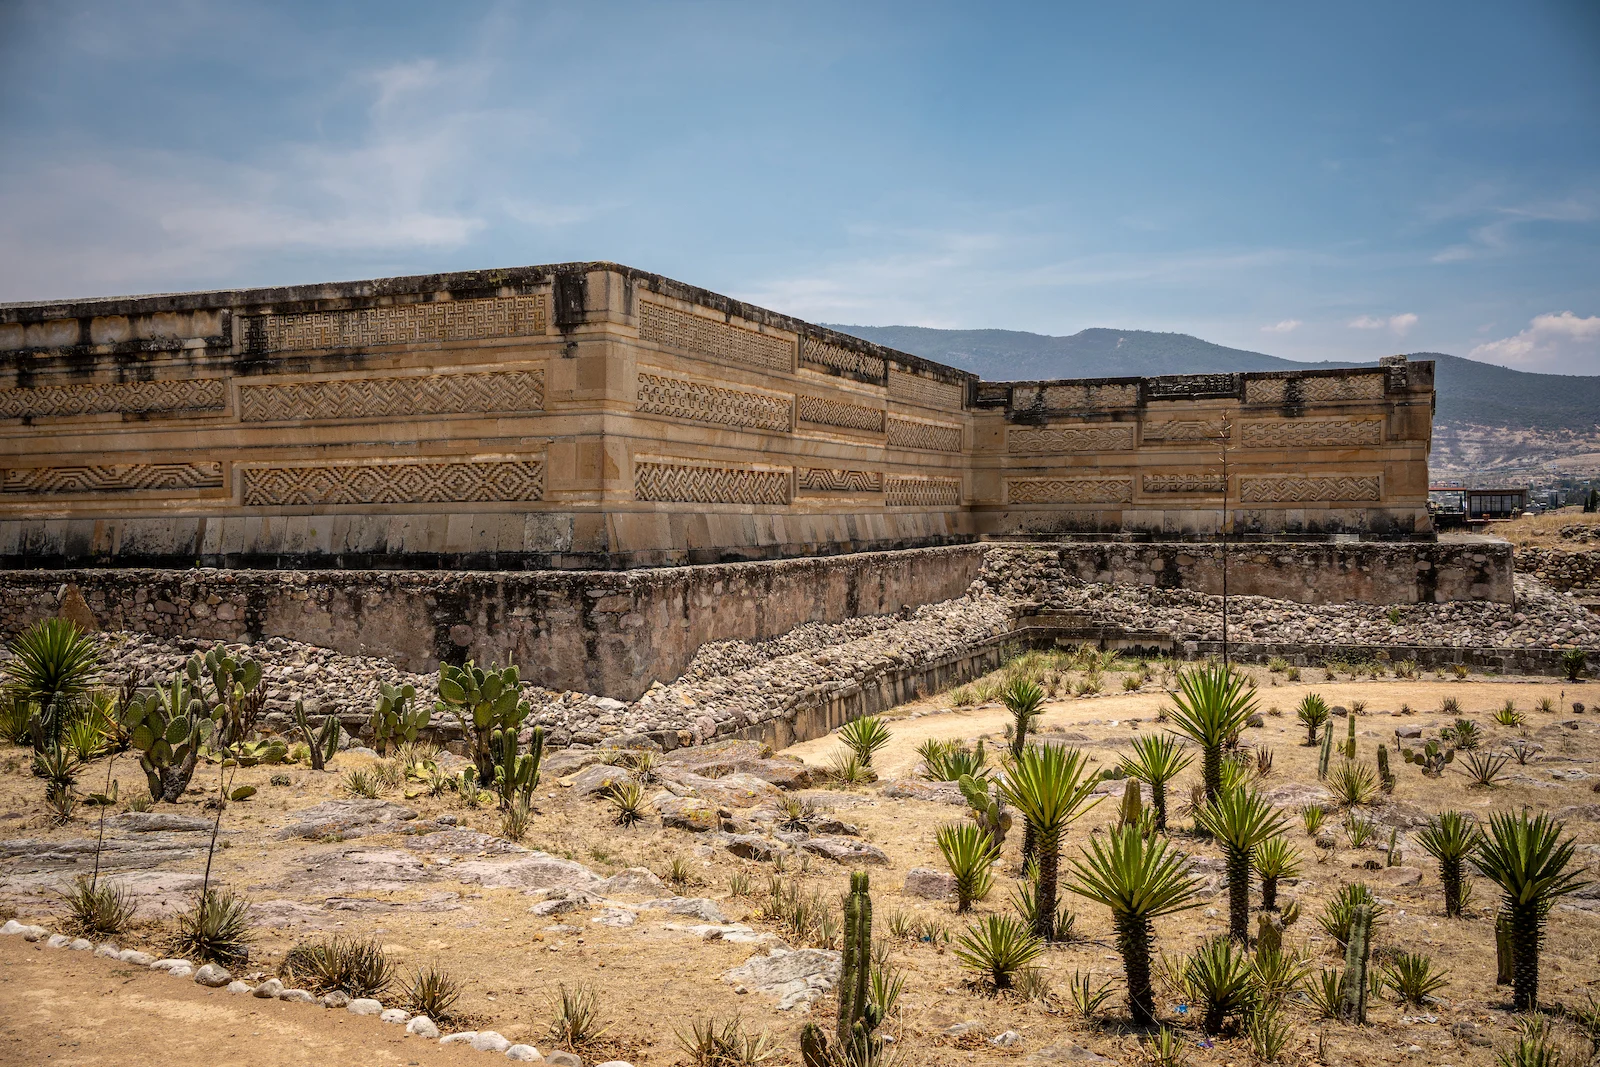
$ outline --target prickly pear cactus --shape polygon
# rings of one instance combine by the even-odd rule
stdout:
[[[370,723],[375,748],[381,757],[387,754],[389,743],[415,742],[420,731],[428,725],[430,714],[427,708],[411,706],[416,694],[414,686],[407,684],[398,688],[379,682],[379,693]]]
[[[213,714],[221,731],[220,744],[229,747],[242,743],[252,728],[264,696],[259,690],[262,679],[260,664],[251,659],[235,660],[219,645],[202,656],[196,655],[186,663],[186,672],[196,695],[200,695],[203,680],[211,685]]]
[[[1427,740],[1419,751],[1402,748],[1401,752],[1406,763],[1417,765],[1426,777],[1441,777],[1445,766],[1453,762],[1455,751],[1453,747],[1446,747],[1436,740]]]
[[[449,711],[455,714],[472,744],[472,756],[480,781],[487,784],[495,782],[496,768],[493,747],[495,731],[517,731],[529,711],[528,705],[520,700],[520,686],[517,668],[513,665],[502,669],[482,669],[469,660],[462,668],[441,663],[439,683],[440,700],[434,708],[440,712]]]
[[[131,747],[139,753],[141,768],[145,771],[152,799],[158,801],[175,802],[188,786],[204,746],[211,741],[218,725],[204,702],[185,676],[174,676],[169,685],[129,704],[127,723]]]
[[[957,784],[968,803],[974,821],[991,839],[997,852],[1003,847],[1005,837],[1013,824],[1013,818],[998,795],[990,791],[988,778],[962,775]]]

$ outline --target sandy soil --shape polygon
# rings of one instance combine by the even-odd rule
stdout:
[[[1597,548],[1594,540],[1586,542],[1560,538],[1559,532],[1562,527],[1576,525],[1590,526],[1600,528],[1600,514],[1585,514],[1577,506],[1537,515],[1528,515],[1509,522],[1495,524],[1492,528],[1496,534],[1521,547],[1553,548],[1568,551],[1582,551]]]
[[[775,1011],[770,997],[736,994],[719,974],[762,950],[667,930],[654,919],[623,930],[591,924],[585,910],[553,919],[531,917],[522,892],[453,882],[446,867],[415,886],[339,894],[317,884],[317,864],[346,849],[403,849],[398,834],[338,843],[275,840],[273,833],[294,811],[338,794],[339,775],[292,768],[287,789],[266,784],[274,768],[248,768],[238,781],[261,786],[257,798],[228,808],[216,875],[257,902],[284,899],[321,905],[329,896],[357,897],[359,910],[322,910],[312,924],[262,928],[251,968],[269,972],[295,942],[333,932],[376,937],[401,964],[436,961],[466,981],[465,1023],[547,1048],[551,997],[560,982],[595,981],[609,1030],[585,1060],[621,1058],[639,1065],[682,1063],[671,1031],[694,1016],[741,1014],[751,1028],[769,1030],[790,1051],[776,1062],[792,1062],[801,1018]],[[7,1062],[162,1062],[173,1067],[213,1067],[249,1053],[253,1063],[298,1063],[297,1042],[315,1042],[318,1061],[450,1063],[449,1051],[401,1039],[391,1027],[316,1008],[238,999],[75,953],[37,950],[8,937],[0,951],[0,1056]],[[1299,685],[1256,668],[1265,722],[1246,741],[1274,749],[1274,771],[1261,785],[1315,784],[1315,757],[1291,711],[1304,692],[1316,690],[1335,703],[1366,700],[1357,735],[1364,760],[1401,725],[1441,726],[1440,700],[1454,696],[1495,742],[1518,732],[1492,723],[1490,714],[1509,698],[1528,714],[1527,735],[1545,746],[1544,761],[1507,768],[1520,777],[1492,790],[1470,789],[1461,773],[1431,780],[1395,759],[1399,782],[1389,811],[1430,812],[1452,805],[1480,812],[1523,805],[1544,809],[1600,804],[1588,781],[1556,780],[1550,770],[1600,769],[1600,715],[1572,716],[1570,700],[1600,703],[1600,686],[1516,679],[1328,681],[1311,669]],[[1068,897],[1086,940],[1049,951],[1044,962],[1058,995],[1046,1004],[974,994],[952,953],[942,947],[896,943],[890,957],[909,979],[900,1014],[889,1027],[913,1064],[1025,1063],[1044,1047],[1080,1046],[1126,1062],[1132,1038],[1119,1029],[1120,991],[1107,1018],[1087,1023],[1075,1016],[1066,989],[1075,972],[1120,981],[1105,910]],[[1424,855],[1410,856],[1423,873],[1421,885],[1378,890],[1394,903],[1382,941],[1428,953],[1452,974],[1442,1005],[1423,1011],[1384,1000],[1373,1007],[1373,1025],[1360,1030],[1317,1022],[1305,1008],[1295,1011],[1295,1055],[1311,1055],[1323,1037],[1325,1062],[1493,1063],[1493,1048],[1453,1038],[1448,1024],[1469,1019],[1502,1044],[1514,1024],[1493,981],[1492,894],[1479,880],[1475,918],[1447,923],[1442,916],[1436,871]],[[654,820],[630,831],[611,826],[607,806],[547,782],[527,845],[577,859],[604,875],[634,865],[664,872],[672,858],[686,859],[702,884],[682,892],[715,898],[729,918],[772,930],[757,910],[771,867],[711,850],[697,835],[663,829]],[[902,894],[907,869],[942,866],[932,839],[938,825],[964,817],[961,807],[881,796],[882,784],[853,791],[811,790],[804,794],[839,809],[891,862],[871,872],[879,934],[896,910],[936,920],[958,934],[965,923],[949,907]],[[1152,730],[1166,697],[1152,685],[1144,691],[1053,701],[1039,726],[1082,746],[1100,766],[1115,764],[1135,732]],[[949,694],[897,709],[876,767],[885,781],[913,769],[916,745],[928,737],[999,739],[1007,718],[1000,706],[951,709]],[[1331,815],[1339,846],[1318,850],[1294,817],[1288,835],[1304,856],[1305,877],[1283,892],[1300,897],[1304,914],[1287,939],[1332,965],[1314,915],[1338,884],[1376,876],[1360,868],[1382,852],[1350,848]],[[1575,1001],[1600,990],[1600,914],[1560,909],[1552,918],[1544,967],[1543,999]],[[49,828],[40,810],[41,785],[15,756],[0,754],[0,837],[78,838],[93,835],[92,808],[63,829]],[[1226,892],[1157,925],[1160,950],[1181,953],[1225,928]],[[789,863],[782,876],[833,897],[845,888],[849,872],[827,860]],[[447,813],[491,833],[499,816],[424,797],[402,801],[427,818]],[[977,914],[1008,911],[1021,834],[1009,840],[1001,878]],[[1245,1042],[1237,1038],[1192,1051],[1195,1064],[1247,1063]],[[203,1005],[227,1010],[214,1039],[170,1024]],[[59,927],[54,901],[39,895],[0,900],[28,919]],[[1086,814],[1067,834],[1066,856],[1115,815],[1111,802]],[[1600,823],[1575,817],[1569,824],[1591,866],[1600,850]],[[823,766],[841,746],[833,736],[795,746],[793,755]],[[120,943],[157,950],[167,934],[163,919]],[[998,1051],[982,1040],[1010,1028],[1024,1035],[1020,1046]],[[118,763],[123,796],[143,787],[135,764]],[[976,1035],[948,1038],[942,1031],[967,1019],[981,1023]],[[734,874],[749,878],[754,895],[736,898],[728,887]],[[204,853],[161,869],[191,871],[203,865]],[[104,761],[84,775],[83,787],[99,789]],[[1531,710],[1544,695],[1559,701],[1556,715]],[[1181,836],[1178,846],[1201,854],[1215,850]],[[201,796],[190,796],[176,809],[198,815]],[[342,755],[337,772],[362,764],[363,757]],[[1159,1008],[1170,1015],[1173,998],[1158,988]],[[1173,792],[1184,796],[1193,767]],[[577,930],[548,932],[557,921]],[[1395,717],[1402,703],[1418,711]],[[1436,1022],[1401,1021],[1432,1014]]]

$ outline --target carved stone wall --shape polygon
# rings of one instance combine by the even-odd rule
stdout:
[[[640,371],[638,378],[638,411],[694,421],[739,427],[751,427],[786,432],[791,424],[791,398],[720,387]]]
[[[278,385],[245,385],[240,388],[240,419],[247,422],[305,421],[410,416],[418,414],[455,414],[541,410],[544,402],[543,370],[527,371],[349,379]]]

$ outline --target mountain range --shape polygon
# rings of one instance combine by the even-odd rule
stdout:
[[[919,327],[834,325],[832,329],[971,372],[989,381],[1131,376],[1349,367],[1376,364],[1347,362],[1303,362],[1215,344],[1186,334],[1092,328],[1064,337],[1005,330],[950,330]],[[1415,352],[1407,358],[1436,361],[1436,424],[1464,427],[1499,427],[1590,439],[1600,433],[1600,376],[1566,376],[1521,371],[1441,353]]]

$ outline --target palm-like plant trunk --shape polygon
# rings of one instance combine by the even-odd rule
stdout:
[[[1262,910],[1269,911],[1277,910],[1276,897],[1277,899],[1278,878],[1262,875]]]
[[[1054,930],[1057,897],[1060,836],[1056,834],[1039,835],[1036,859],[1038,874],[1036,893],[1036,912],[1033,931],[1046,943],[1054,942]]]
[[[1248,944],[1251,850],[1229,847],[1228,851],[1227,864],[1229,883],[1229,904],[1230,938]]]
[[[1202,770],[1206,802],[1214,801],[1220,794],[1222,786],[1222,745],[1206,745],[1203,752]]]
[[[1462,864],[1460,858],[1446,858],[1440,860],[1440,874],[1443,887],[1446,915],[1451,918],[1459,917],[1461,912]]]
[[[1022,846],[1022,861],[1025,868],[1029,860],[1035,859],[1037,852],[1037,833],[1033,822],[1024,817],[1024,836]]]
[[[1158,832],[1165,833],[1167,828],[1166,783],[1164,779],[1154,778],[1150,783],[1152,799],[1152,804],[1155,814],[1155,828]]]
[[[1135,1024],[1143,1026],[1154,1025],[1156,1021],[1151,975],[1152,932],[1149,920],[1141,916],[1120,914],[1115,917],[1114,923],[1119,951],[1123,957],[1128,991],[1130,1013]]]
[[[1538,1001],[1539,972],[1540,906],[1538,902],[1512,904],[1510,908],[1510,918],[1513,976],[1513,992],[1514,1010],[1521,1012],[1536,1010]]]

